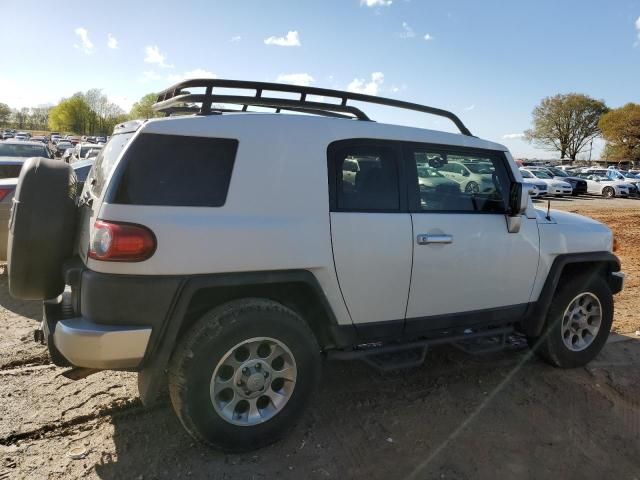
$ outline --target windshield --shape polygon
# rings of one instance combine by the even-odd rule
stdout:
[[[551,168],[548,169],[556,176],[564,177],[568,177],[569,175],[564,171],[563,170],[551,167]]]
[[[92,182],[89,182],[93,194],[97,197],[101,195],[106,183],[106,181],[118,157],[134,134],[135,132],[130,133],[114,135],[99,153],[95,160],[94,168],[92,170]]]
[[[552,179],[552,176],[548,173],[547,172],[540,170],[539,170],[531,172],[537,177],[543,179]]]
[[[478,174],[492,174],[495,170],[492,164],[488,163],[465,163],[465,167],[473,173]]]
[[[18,144],[6,143],[0,143],[0,157],[32,157],[36,156],[49,157],[45,148],[43,145]]]
[[[523,178],[535,178],[531,173],[525,170],[520,170]]]
[[[635,175],[628,172],[619,172],[624,176],[622,177],[633,179],[637,179],[639,178]]]

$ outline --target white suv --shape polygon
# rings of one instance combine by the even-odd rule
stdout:
[[[405,102],[333,90],[264,83],[206,79],[182,82],[161,93],[155,108],[166,113],[195,111],[190,115],[121,124],[99,155],[81,193],[76,191],[71,166],[55,160],[29,159],[22,170],[12,213],[9,240],[9,285],[14,297],[44,300],[44,321],[35,338],[47,344],[54,363],[73,367],[68,374],[76,379],[102,368],[139,371],[139,391],[144,404],[150,404],[166,382],[177,416],[192,436],[216,448],[232,451],[254,449],[277,440],[299,419],[319,379],[322,356],[337,360],[360,359],[384,371],[421,364],[428,346],[453,342],[467,349],[493,349],[516,331],[524,335],[539,355],[558,368],[583,366],[597,355],[607,339],[613,319],[613,295],[622,289],[623,281],[610,230],[598,222],[573,214],[535,210],[511,155],[504,146],[474,137],[451,112]],[[455,122],[461,135],[372,122],[352,101],[438,114]],[[464,166],[478,190],[442,178],[454,164]],[[247,112],[253,105],[297,114]]]

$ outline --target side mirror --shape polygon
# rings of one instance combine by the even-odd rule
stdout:
[[[522,216],[525,212],[527,208],[529,199],[529,192],[530,188],[526,183],[515,182],[511,184],[509,194],[508,211],[506,216],[508,233],[517,233],[519,232],[522,220]]]

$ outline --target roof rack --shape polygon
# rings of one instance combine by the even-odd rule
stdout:
[[[333,117],[367,121],[371,119],[360,109],[352,105],[347,105],[348,100],[399,108],[430,114],[446,118],[453,122],[462,134],[472,136],[469,130],[455,114],[445,110],[414,103],[369,95],[322,88],[275,83],[219,79],[191,79],[176,84],[159,93],[153,108],[168,115],[175,113],[195,113],[204,115],[239,111],[220,107],[213,104],[229,104],[242,105],[241,111],[248,111],[249,106],[273,108],[277,114],[283,111],[291,111]],[[241,95],[215,94],[213,88],[222,88],[244,90],[253,90],[253,94]],[[264,91],[300,94],[299,98],[291,99],[263,96]],[[325,101],[307,101],[308,94],[331,99],[338,99],[341,103],[329,103]],[[187,88],[205,88],[205,94],[192,94]]]

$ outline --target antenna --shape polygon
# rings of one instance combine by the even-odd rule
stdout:
[[[550,199],[548,199],[547,211],[546,215],[546,219],[549,221],[551,220],[550,213]]]

